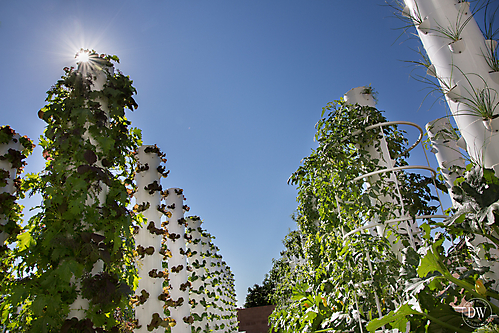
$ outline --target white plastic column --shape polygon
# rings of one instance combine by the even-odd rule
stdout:
[[[190,317],[189,292],[190,284],[188,280],[185,235],[185,224],[183,202],[184,202],[183,191],[177,188],[169,188],[166,200],[166,207],[171,213],[171,217],[168,218],[168,237],[167,246],[173,255],[168,261],[170,284],[170,296],[175,303],[176,301],[176,306],[170,308],[170,317],[176,321],[176,325],[170,329],[172,333],[191,333],[191,325],[187,322]]]
[[[212,275],[212,264],[213,260],[212,253],[211,235],[207,232],[203,232],[201,237],[202,251],[203,256],[205,263],[205,273],[203,281],[205,288],[205,298],[206,310],[207,314],[206,316],[207,320],[206,327],[206,331],[215,330],[214,315],[215,317],[214,304],[215,300],[214,293],[214,289],[212,285],[213,276]]]
[[[374,144],[366,147],[364,147],[372,158],[378,160],[378,166],[382,169],[392,168],[394,166],[394,162],[392,159],[388,150],[385,138],[382,136],[379,142],[379,145],[381,149],[381,154],[376,148]],[[367,87],[359,87],[349,90],[344,96],[344,100],[350,104],[354,104],[356,103],[363,106],[375,107],[375,102],[370,94],[363,93]],[[401,260],[400,250],[401,252],[401,242],[396,242],[396,238],[394,235],[390,235],[388,239],[392,245],[392,252]],[[379,196],[376,200],[393,203],[396,206],[400,205],[391,196]],[[401,226],[397,226],[398,229],[405,229],[412,241],[413,226],[411,228],[409,220],[406,223],[406,229]],[[376,227],[378,235],[386,237],[386,226],[382,224]],[[396,176],[392,173],[389,178],[390,182],[397,184]],[[371,178],[373,182],[380,178],[376,175]],[[396,214],[397,217],[401,217],[400,214]],[[414,242],[411,246],[415,247]]]
[[[206,272],[205,267],[206,262],[203,258],[202,249],[202,227],[201,229],[202,220],[198,217],[187,217],[188,225],[187,233],[192,237],[188,245],[188,249],[191,253],[189,260],[189,264],[193,269],[192,273],[190,274],[192,283],[190,294],[190,299],[193,303],[191,309],[194,321],[192,325],[195,332],[202,332],[206,326],[207,322],[207,313],[206,306],[204,306],[206,300],[205,287]]]
[[[12,165],[8,160],[0,160],[0,170],[4,170],[8,172],[9,176],[6,180],[6,184],[4,187],[0,187],[0,193],[8,193],[13,196],[16,190],[14,184],[14,180],[16,179],[18,171],[15,167],[14,169]],[[11,149],[18,151],[20,151],[23,149],[21,144],[19,140],[20,136],[19,134],[15,133],[12,138],[8,143],[0,145],[0,156],[5,156],[9,151]],[[2,246],[9,235],[4,232],[0,232],[0,246]],[[4,225],[9,221],[4,217],[0,216],[0,224]]]
[[[425,18],[430,27],[430,31],[426,33],[417,28],[418,34],[432,64],[434,65],[437,77],[453,89],[446,94],[446,99],[460,132],[466,143],[466,148],[468,155],[482,166],[495,169],[495,174],[499,176],[499,127],[496,119],[492,124],[491,130],[486,128],[481,118],[470,114],[470,107],[463,102],[463,97],[473,99],[472,90],[479,91],[490,88],[491,97],[495,104],[499,101],[499,84],[492,79],[489,67],[484,56],[490,53],[489,48],[475,20],[470,17],[471,13],[468,2],[457,3],[457,1],[441,0],[426,1],[414,0],[405,0],[406,6],[411,13],[415,13],[419,10],[421,17]],[[462,41],[464,41],[464,49],[459,53],[453,53],[449,47],[449,39],[441,37],[438,32],[439,26],[455,27],[468,18],[470,18],[462,32]],[[477,255],[478,265],[490,266],[491,271],[484,276],[498,280],[499,266],[483,259],[483,250],[476,245],[488,241],[477,236],[472,243]],[[443,90],[447,93],[445,85],[441,84]],[[499,109],[495,109],[495,114],[499,114]]]
[[[372,95],[367,93],[363,93],[366,91],[367,87],[364,86],[353,88],[347,92],[344,96],[344,100],[348,103],[353,105],[356,104],[363,106],[375,107],[376,103]]]
[[[480,117],[470,114],[470,108],[463,101],[462,97],[473,98],[472,89],[478,91],[487,87],[497,102],[499,101],[499,84],[494,81],[489,73],[490,69],[484,57],[489,51],[483,36],[474,18],[470,18],[471,12],[468,1],[459,3],[455,0],[435,0],[431,1],[405,0],[407,8],[413,17],[418,16],[425,19],[425,25],[429,26],[429,30],[416,29],[423,45],[440,81],[446,84],[441,84],[442,90],[446,93],[446,99],[460,132],[466,143],[468,154],[482,165],[489,168],[493,168],[498,175],[499,151],[499,136],[497,124],[493,124],[494,132],[486,129]],[[470,17],[461,34],[464,48],[460,53],[453,53],[449,47],[450,39],[444,37],[437,31],[443,27],[455,27],[465,22]],[[450,94],[448,88],[453,88]]]
[[[157,208],[160,204],[161,199],[160,192],[161,188],[160,183],[161,174],[158,171],[161,161],[161,157],[155,152],[144,152],[148,148],[153,148],[156,146],[142,146],[138,149],[137,154],[139,165],[139,170],[136,174],[137,191],[135,195],[136,203],[140,205],[144,204],[149,207],[142,212],[145,219],[144,224],[138,228],[138,232],[135,236],[135,241],[138,255],[137,264],[139,279],[138,287],[135,293],[139,303],[135,308],[135,317],[138,321],[139,328],[135,328],[134,332],[139,333],[146,333],[151,332],[148,327],[152,322],[155,314],[161,319],[164,317],[163,302],[157,298],[163,293],[163,287],[164,275],[162,265],[163,257],[160,253],[163,234],[161,226],[161,220],[162,214]],[[153,332],[165,332],[164,328],[160,326]]]
[[[237,312],[236,305],[237,302],[236,297],[235,289],[234,276],[229,266],[226,267],[227,287],[228,293],[227,302],[228,300],[227,306],[229,314],[228,322],[229,326],[229,332],[237,332],[238,330]]]
[[[462,175],[462,171],[464,171],[465,165],[464,160],[457,144],[457,138],[448,119],[449,118],[441,118],[430,122],[425,126],[432,146],[432,151],[435,155],[439,166],[446,183],[453,206],[456,207],[457,203],[453,198],[452,189],[455,180]]]
[[[221,258],[218,253],[218,248],[212,244],[212,263],[210,271],[211,279],[211,286],[214,300],[213,305],[213,318],[212,320],[215,326],[215,331],[223,331],[222,326],[222,311],[223,305],[221,301],[221,294],[222,290],[221,279]]]
[[[90,76],[92,80],[91,91],[98,91],[102,90],[107,80],[107,74],[114,72],[114,68],[111,66],[102,67],[93,65],[90,63],[79,63],[77,71],[84,77]],[[85,299],[79,293],[76,299],[70,306],[70,311],[67,318],[71,318],[75,317],[80,320],[85,318],[85,312],[89,306],[89,300]],[[104,206],[108,191],[108,186],[101,181],[97,181],[99,182],[100,193],[96,193],[96,198],[88,197],[85,204],[90,206],[94,204],[96,200],[98,201],[100,206]],[[89,140],[91,144],[95,146],[98,152],[100,148],[95,140],[88,132],[88,124],[84,124],[87,131],[81,136],[85,140]],[[97,274],[103,271],[103,262],[100,258],[94,265],[91,274]],[[97,100],[101,105],[100,109],[105,112],[106,116],[109,116],[108,103],[105,99],[100,98]],[[72,283],[75,283],[78,290],[80,286],[80,281],[76,281],[73,277]],[[95,164],[102,168],[102,163],[99,159]],[[91,230],[97,234],[102,235],[102,233],[97,230]]]
[[[229,276],[230,270],[225,261],[221,261],[221,284],[222,290],[221,294],[222,312],[222,321],[224,328],[224,332],[228,332],[228,333],[232,332],[231,325],[231,318],[232,320],[231,311],[231,307],[230,292],[231,294]]]

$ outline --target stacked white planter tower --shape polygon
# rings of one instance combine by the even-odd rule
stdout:
[[[160,168],[163,155],[156,146],[141,146],[136,155],[139,163],[136,178],[137,190],[135,197],[137,204],[136,209],[144,215],[144,223],[136,228],[135,238],[137,255],[137,264],[139,281],[134,300],[136,305],[135,312],[139,327],[134,332],[141,333],[150,332],[153,325],[159,320],[163,320],[163,302],[159,299],[163,292],[163,286],[164,278],[168,276],[163,270],[163,256],[161,252],[163,235],[165,232],[161,225],[162,213],[156,208],[160,206],[161,198],[161,188],[160,181],[161,175]],[[164,327],[158,327],[155,332],[164,332]]]
[[[0,171],[8,173],[8,177],[6,177],[4,186],[0,187],[0,193],[7,193],[13,196],[16,191],[15,181],[19,172],[19,169],[12,165],[12,163],[8,160],[9,150],[19,152],[23,149],[20,140],[20,135],[14,132],[12,139],[8,143],[0,145],[0,157],[3,157],[0,160]],[[0,232],[0,246],[3,246],[5,241],[10,235],[5,232]],[[6,214],[0,214],[0,225],[6,225],[8,221]]]
[[[417,251],[417,246],[420,241],[420,231],[416,220],[420,219],[439,218],[445,218],[445,215],[418,216],[412,217],[407,214],[404,204],[404,199],[401,194],[401,186],[395,174],[407,169],[426,170],[431,172],[433,176],[437,176],[435,170],[428,166],[402,166],[396,167],[394,161],[391,156],[383,130],[383,126],[398,125],[408,125],[414,127],[419,130],[419,137],[413,145],[407,149],[411,150],[421,142],[423,131],[418,125],[410,122],[402,121],[393,121],[371,125],[364,129],[368,131],[372,130],[379,131],[379,141],[371,144],[362,148],[366,150],[372,160],[378,160],[376,169],[369,172],[354,179],[354,181],[364,179],[366,187],[370,186],[381,179],[379,175],[389,173],[391,175],[383,180],[386,185],[394,184],[395,192],[393,196],[385,195],[378,195],[376,199],[371,200],[371,205],[376,205],[376,201],[383,203],[389,203],[395,211],[394,218],[387,220],[382,220],[378,217],[362,226],[344,235],[344,239],[355,233],[368,231],[381,237],[387,237],[386,229],[390,228],[401,235],[408,235],[410,246]],[[375,101],[372,95],[372,91],[366,87],[358,87],[352,89],[345,94],[344,99],[349,104],[357,104],[361,106],[375,107]],[[402,242],[398,241],[396,236],[393,234],[388,237],[391,244],[391,250],[401,262],[403,261],[402,248]],[[381,302],[375,290],[374,292],[375,300],[379,317],[383,317],[382,307]],[[365,259],[372,276],[374,275],[369,252],[367,252]]]
[[[202,231],[201,242],[201,247],[202,255],[204,259],[204,270],[205,270],[203,278],[205,293],[205,299],[204,303],[206,308],[206,314],[207,322],[206,329],[209,333],[209,329],[213,330],[215,326],[214,317],[215,319],[214,305],[215,301],[214,294],[214,289],[212,285],[213,276],[211,272],[212,270],[213,257],[212,250],[211,235],[205,231]]]
[[[145,219],[144,223],[136,229],[137,266],[140,278],[138,287],[132,300],[136,307],[135,313],[138,326],[134,332],[164,332],[166,327],[170,327],[172,333],[207,332],[237,332],[237,326],[233,277],[225,263],[221,264],[221,256],[216,254],[217,247],[211,242],[212,237],[201,228],[202,220],[198,217],[184,217],[184,213],[190,209],[184,203],[183,189],[171,188],[163,191],[160,182],[160,175],[166,175],[160,163],[164,156],[156,146],[142,146],[137,153],[139,163],[136,179],[138,189],[136,195],[136,211],[142,213]],[[160,223],[162,215],[167,219]]]
[[[433,1],[405,0],[407,15],[414,18],[420,17],[424,20],[421,24],[415,19],[416,30],[431,62],[433,72],[438,79],[452,114],[464,141],[466,149],[471,158],[487,168],[494,168],[498,173],[499,153],[499,124],[495,121],[484,121],[470,109],[470,103],[475,97],[473,92],[484,92],[489,93],[492,101],[499,102],[497,72],[492,72],[486,60],[491,54],[497,45],[496,41],[486,41],[482,33],[472,16],[472,9],[469,2],[462,2],[446,0]],[[441,35],[442,28],[462,27],[461,39],[454,41]],[[495,115],[499,114],[499,109],[492,110]]]
[[[187,246],[190,254],[189,261],[189,265],[193,268],[189,278],[192,284],[190,293],[191,313],[194,321],[192,325],[194,329],[194,332],[204,332],[208,323],[208,316],[206,302],[206,287],[205,282],[207,277],[206,262],[203,255],[202,234],[203,231],[201,227],[202,221],[199,217],[195,216],[187,217],[188,225],[188,234],[191,239]]]
[[[403,11],[404,15],[412,18],[421,41],[431,63],[431,74],[437,78],[462,138],[447,136],[445,144],[437,139],[439,134],[444,136],[448,133],[449,125],[439,121],[432,122],[428,125],[431,139],[440,167],[450,186],[455,178],[456,167],[464,167],[456,152],[458,145],[464,148],[472,160],[484,167],[494,169],[499,176],[499,125],[498,121],[499,109],[495,103],[499,103],[499,72],[493,72],[487,61],[487,57],[493,57],[497,42],[485,39],[474,18],[469,2],[452,0],[436,0],[432,1],[412,0],[404,0],[406,6]],[[476,248],[478,264],[482,266],[489,266],[491,271],[487,274],[489,278],[496,280],[496,288],[499,281],[499,264],[485,260],[478,244],[488,241],[484,238],[478,237],[470,242]],[[481,96],[490,99],[492,107],[489,111],[488,119],[483,117],[473,110]],[[454,41],[444,36],[443,30],[462,28],[460,39]],[[499,252],[491,252],[499,257]]]
[[[78,74],[84,77],[90,77],[91,81],[90,91],[102,91],[109,75],[114,73],[114,68],[110,63],[103,59],[97,57],[93,57],[88,61],[80,61],[78,64]],[[78,294],[74,303],[70,305],[70,311],[67,318],[75,317],[79,320],[86,318],[86,311],[89,307],[89,300]],[[87,198],[85,204],[90,206],[97,202],[101,207],[105,205],[106,199],[108,192],[108,186],[101,181],[98,181],[98,186],[93,187],[98,189],[98,192]],[[98,151],[100,150],[98,142],[89,134],[88,130],[89,124],[85,124],[86,131],[82,134],[82,139],[91,143]],[[106,119],[109,119],[108,101],[104,98],[99,98],[94,101],[100,104],[99,108],[106,115]],[[95,275],[103,272],[104,266],[103,260],[99,259],[94,265],[91,274]],[[96,162],[95,163],[98,167],[103,168],[102,161],[95,155]],[[72,283],[76,285],[78,290],[80,287],[80,281],[73,279]],[[98,230],[92,230],[93,233],[103,237],[103,233]]]
[[[226,262],[222,260],[221,265],[222,271],[221,278],[221,282],[222,290],[221,295],[222,317],[222,322],[224,326],[224,332],[232,332],[237,331],[236,298],[235,300],[234,282],[234,278],[229,266],[227,266]]]
[[[172,328],[172,333],[187,333],[191,331],[190,325],[192,321],[190,314],[189,295],[190,283],[188,280],[187,268],[188,270],[186,251],[186,240],[185,227],[187,223],[184,217],[184,211],[188,207],[183,205],[184,201],[183,190],[176,188],[170,188],[167,193],[166,202],[167,216],[167,247],[173,256],[168,259],[168,264],[170,284],[170,296],[173,303],[170,307],[170,316],[177,323]]]

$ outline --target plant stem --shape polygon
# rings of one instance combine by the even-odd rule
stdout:
[[[494,231],[498,236],[499,234],[499,227],[497,225],[493,224],[492,227]]]
[[[482,298],[483,300],[484,296],[477,293],[474,288],[471,284],[462,280],[458,279],[454,277],[449,273],[444,273],[444,275],[448,280],[465,289],[477,298]],[[491,291],[487,291],[487,295],[496,299],[499,299],[499,294],[496,293]],[[498,307],[491,302],[489,302],[489,304],[493,309],[494,313],[499,313],[499,307]]]
[[[422,313],[422,315],[429,319],[429,320],[434,322],[438,324],[455,332],[460,333],[468,333],[468,331],[461,329],[442,321],[426,313]]]
[[[484,236],[491,241],[499,248],[499,239],[498,239],[495,237],[491,235],[485,234],[482,235]]]

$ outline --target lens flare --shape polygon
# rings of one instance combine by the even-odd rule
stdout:
[[[81,51],[77,53],[75,59],[76,57],[76,62],[77,64],[84,63],[88,62],[90,59],[90,55],[88,51],[82,50]]]

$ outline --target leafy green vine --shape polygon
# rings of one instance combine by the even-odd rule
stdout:
[[[38,213],[31,218],[18,237],[18,245],[11,254],[19,262],[7,268],[12,278],[5,283],[5,298],[0,305],[2,324],[11,332],[81,332],[84,326],[86,331],[105,332],[116,332],[118,324],[113,311],[118,307],[125,310],[129,305],[128,296],[137,276],[133,263],[133,248],[132,225],[136,219],[135,214],[127,208],[130,203],[130,194],[133,190],[135,163],[133,153],[141,143],[140,130],[129,128],[130,123],[125,116],[125,108],[132,110],[138,106],[132,97],[135,92],[131,79],[119,72],[113,74],[111,61],[118,61],[116,56],[99,55],[90,52],[90,66],[103,71],[107,78],[102,91],[91,88],[95,78],[90,70],[88,76],[73,68],[64,68],[65,74],[48,92],[47,103],[40,111],[38,116],[48,123],[40,142],[46,162],[44,171],[26,176],[23,186],[25,190],[41,194],[42,200]],[[90,300],[83,319],[69,318],[70,306],[79,296]],[[103,270],[96,273],[93,268],[103,262]]]
[[[282,276],[280,280],[293,282],[278,285],[274,294],[282,298],[270,319],[273,328],[282,332],[346,332],[364,332],[369,321],[396,308],[404,300],[401,296],[404,285],[398,279],[401,261],[392,250],[393,243],[401,243],[407,248],[409,244],[407,236],[390,230],[391,240],[373,233],[353,231],[370,222],[391,220],[407,214],[413,218],[420,215],[432,215],[439,207],[432,203],[436,198],[430,189],[433,179],[420,175],[400,172],[395,174],[388,172],[369,178],[369,187],[361,176],[379,169],[381,164],[385,163],[380,142],[385,138],[394,167],[407,165],[408,150],[404,132],[394,125],[380,127],[372,126],[388,120],[374,107],[351,105],[342,100],[329,103],[323,110],[321,120],[316,124],[317,132],[315,138],[319,145],[290,178],[288,182],[298,186],[298,209],[295,217],[299,227],[303,258],[294,264],[282,259],[275,262],[279,264]],[[397,197],[394,176],[400,185],[403,202]],[[297,251],[288,247],[288,252],[296,256]]]

